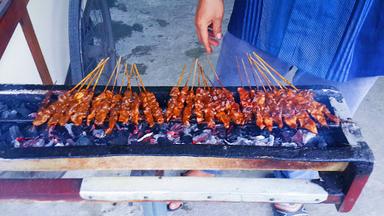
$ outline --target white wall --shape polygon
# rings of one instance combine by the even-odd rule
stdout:
[[[63,84],[66,76],[69,65],[68,21],[68,10],[69,0],[30,0],[27,8],[37,37],[54,84]],[[0,83],[35,84],[41,84],[41,80],[24,37],[22,29],[18,26],[7,47],[0,61]]]

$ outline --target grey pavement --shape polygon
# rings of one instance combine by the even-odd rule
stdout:
[[[118,54],[125,58],[129,63],[139,63],[145,84],[149,86],[154,85],[174,85],[183,65],[187,63],[191,64],[195,57],[203,57],[203,51],[197,40],[194,31],[193,19],[196,1],[184,0],[116,0],[110,2]],[[384,145],[383,141],[384,129],[384,91],[384,78],[380,78],[363,101],[354,118],[361,127],[366,140],[374,152],[376,159],[374,171],[360,198],[352,211],[346,214],[338,213],[333,205],[307,205],[311,215],[318,216],[326,215],[330,216],[343,215],[358,216],[362,215],[371,216],[383,215],[384,209],[382,198],[384,193],[384,158]],[[70,215],[89,216],[97,215],[104,216],[118,216],[122,215],[133,216],[143,215],[141,206],[137,204],[126,203],[84,202],[36,202],[14,201],[0,201],[0,215],[9,216],[27,215],[64,216]],[[271,215],[270,205],[255,203],[226,203],[188,202],[182,209],[168,214],[174,216],[236,216]],[[64,173],[64,178],[92,176],[127,176],[131,172],[113,172],[78,171]],[[222,175],[228,176],[259,177],[265,175],[265,172],[226,172]],[[2,177],[38,177],[44,175],[40,173],[4,173]],[[226,1],[226,11],[225,22],[227,24],[233,1]],[[214,62],[217,58],[219,47],[211,58]],[[60,172],[55,175],[61,176]]]

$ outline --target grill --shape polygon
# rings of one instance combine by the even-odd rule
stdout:
[[[227,130],[220,124],[214,129],[210,129],[193,121],[188,129],[176,121],[150,128],[143,121],[138,125],[118,125],[111,135],[104,136],[104,128],[98,128],[68,124],[64,127],[58,126],[50,130],[46,126],[32,127],[33,116],[48,92],[52,93],[50,97],[54,100],[59,93],[70,88],[66,86],[16,85],[0,85],[0,169],[18,171],[45,171],[86,169],[111,170],[131,169],[150,170],[201,169],[280,170],[319,170],[324,181],[319,182],[330,194],[326,202],[339,204],[341,211],[348,211],[355,201],[343,204],[343,198],[347,196],[357,179],[363,182],[358,191],[357,197],[371,172],[373,165],[373,155],[367,144],[362,138],[360,130],[348,115],[346,106],[341,93],[332,87],[318,86],[301,86],[300,89],[312,89],[316,100],[326,105],[330,111],[342,119],[341,125],[331,125],[320,128],[317,136],[303,129],[275,128],[270,132],[260,130],[253,124],[242,126],[232,126]],[[171,87],[148,87],[147,89],[155,93],[161,107],[165,108]],[[236,88],[228,87],[234,93],[237,100]]]

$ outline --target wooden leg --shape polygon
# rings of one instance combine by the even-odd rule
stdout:
[[[25,8],[25,12],[22,17],[20,21],[20,23],[30,50],[36,66],[39,73],[42,81],[44,85],[50,85],[54,84],[51,77],[43,55],[37,38],[34,30],[27,10]]]
[[[53,82],[51,77],[43,55],[31,21],[28,12],[27,8],[28,0],[17,0],[13,1],[0,21],[0,27],[1,31],[0,38],[0,60],[19,22],[21,26],[28,45],[36,66],[39,73],[42,81],[44,85],[52,85]]]
[[[356,164],[351,164],[344,172],[344,176],[343,180],[345,184],[344,191],[345,196],[341,203],[338,207],[338,211],[343,212],[348,212],[352,209],[360,195],[364,187],[368,180],[369,176],[372,171],[373,167],[373,163],[358,163]]]

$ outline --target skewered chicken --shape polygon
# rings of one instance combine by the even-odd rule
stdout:
[[[110,108],[108,126],[109,126],[106,131],[106,134],[111,134],[118,120],[119,116],[120,106],[122,97],[121,94],[115,94],[113,96]]]
[[[147,92],[143,92],[139,94],[142,100],[142,105],[144,116],[146,121],[150,127],[153,127],[155,123],[154,120],[154,118],[152,112],[150,101],[150,99]]]
[[[237,102],[232,92],[223,87],[213,87],[208,85],[208,81],[212,83],[204,73],[203,69],[196,61],[194,66],[199,65],[198,86],[194,91],[196,69],[194,72],[191,87],[187,85],[189,78],[183,88],[173,87],[170,92],[170,98],[167,104],[167,108],[164,113],[154,93],[146,90],[135,64],[129,76],[126,68],[126,72],[128,83],[127,89],[122,96],[122,86],[119,94],[113,93],[118,75],[119,67],[115,67],[114,73],[113,91],[107,90],[108,86],[98,95],[94,98],[97,81],[102,72],[104,65],[99,64],[99,70],[89,75],[71,90],[59,96],[57,101],[50,103],[44,101],[32,124],[37,126],[47,123],[49,127],[59,125],[63,126],[70,121],[79,126],[85,118],[87,125],[93,124],[101,126],[108,122],[107,134],[111,134],[117,122],[124,124],[132,123],[138,125],[140,120],[145,120],[151,128],[155,123],[160,124],[173,120],[181,120],[183,124],[189,125],[191,118],[195,117],[198,124],[205,123],[212,129],[218,123],[223,124],[225,128],[229,128],[231,123],[239,125],[254,123],[261,129],[272,131],[274,126],[281,128],[285,125],[291,128],[303,128],[313,133],[318,133],[317,123],[322,126],[328,126],[329,121],[339,124],[341,120],[333,115],[324,104],[317,102],[312,91],[308,90],[298,90],[292,84],[290,89],[282,85],[272,77],[279,85],[279,89],[270,85],[268,91],[263,85],[263,91],[250,88],[246,89],[240,86],[237,90],[240,100]],[[268,81],[268,76],[272,76],[272,72],[276,73],[268,64],[258,58],[254,59],[250,58],[260,71],[260,77]],[[140,94],[132,91],[130,84],[130,76],[135,74],[139,86]],[[204,88],[200,86],[200,77],[204,84]],[[93,90],[87,88],[94,82]],[[177,87],[182,79],[181,75]],[[216,79],[220,82],[215,72]],[[272,84],[269,79],[268,85]],[[87,83],[87,87],[83,88]]]
[[[193,89],[191,89],[188,94],[186,98],[186,104],[183,113],[182,120],[183,124],[188,126],[190,125],[189,121],[192,114],[192,111],[195,99],[195,95]]]
[[[168,123],[171,119],[173,115],[174,110],[177,105],[177,100],[180,94],[180,92],[179,87],[172,87],[172,88],[169,95],[170,95],[170,98],[167,104],[167,108],[165,114],[165,118]]]
[[[70,108],[69,112],[71,120],[74,124],[78,126],[82,124],[83,120],[87,117],[88,111],[92,101],[94,94],[94,92],[92,91],[86,91],[84,95],[80,98],[76,98],[78,101],[75,105]]]
[[[132,91],[130,90],[126,90],[122,99],[119,109],[119,116],[118,121],[124,124],[128,124],[129,120],[130,122],[131,110],[131,105],[133,101]]]

